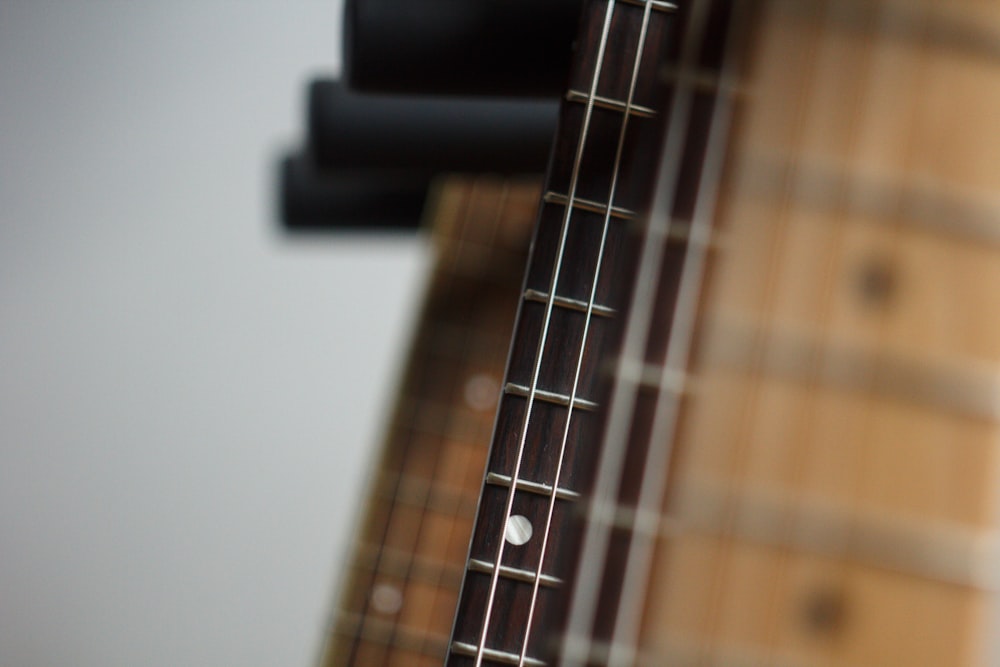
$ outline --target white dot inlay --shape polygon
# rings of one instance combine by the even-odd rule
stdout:
[[[533,531],[531,523],[525,516],[519,515],[513,515],[508,519],[505,535],[506,540],[513,545],[518,546],[525,544],[531,539]]]
[[[383,583],[376,586],[372,593],[371,600],[373,608],[379,613],[388,614],[394,614],[400,610],[402,606],[403,599],[401,591],[395,586]]]
[[[474,375],[467,380],[464,389],[464,399],[468,407],[481,411],[495,409],[499,394],[499,382],[494,376],[485,373]]]

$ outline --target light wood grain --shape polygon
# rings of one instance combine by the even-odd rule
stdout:
[[[371,487],[368,513],[361,526],[351,568],[343,578],[341,599],[335,611],[322,663],[330,667],[382,665],[389,667],[430,667],[443,662],[455,611],[502,378],[507,339],[513,324],[521,273],[540,192],[536,182],[490,178],[468,179],[455,177],[443,185],[430,213],[436,262],[406,375]]]
[[[989,410],[1000,372],[1000,247],[989,239],[1000,226],[1000,59],[935,36],[933,20],[941,17],[1000,42],[1000,6],[992,2],[814,2],[808,9],[778,0],[761,4],[759,31],[752,43],[716,230],[727,240],[709,268],[697,333],[700,340],[676,438],[671,490],[663,513],[681,526],[663,533],[654,560],[641,649],[652,664],[739,665],[947,666],[992,664],[984,651],[992,577],[981,575],[997,533],[999,418]],[[970,234],[945,219],[926,225],[913,202],[972,202],[980,212],[980,233]],[[896,517],[923,537],[885,537],[877,547],[861,543],[878,539],[875,527]],[[908,552],[923,544],[926,555],[970,576],[958,582]],[[693,521],[699,489],[711,488],[717,512]],[[818,546],[800,535],[835,525],[840,532]],[[835,523],[814,510],[818,504],[839,517]],[[750,501],[771,497],[766,513]]]

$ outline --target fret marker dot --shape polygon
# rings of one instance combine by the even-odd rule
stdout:
[[[464,389],[464,399],[468,407],[478,411],[494,410],[499,394],[499,381],[491,375],[483,373],[474,375],[467,380]]]
[[[805,600],[803,606],[803,615],[806,628],[813,633],[832,634],[841,629],[845,621],[846,606],[843,594],[837,589],[820,588],[810,593]]]
[[[898,280],[894,266],[888,259],[881,257],[870,257],[859,267],[857,280],[858,290],[863,303],[871,307],[883,307],[889,304],[896,293]]]
[[[395,586],[383,583],[376,586],[372,593],[371,600],[373,608],[379,613],[386,614],[394,614],[400,610],[402,606],[403,599],[401,591]]]
[[[508,519],[505,535],[506,540],[511,544],[516,546],[520,546],[526,543],[531,539],[533,531],[530,521],[525,517],[521,515],[513,515]]]

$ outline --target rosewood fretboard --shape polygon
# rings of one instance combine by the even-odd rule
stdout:
[[[671,58],[669,34],[674,18],[674,5],[664,2],[586,2],[576,63],[561,113],[557,139],[526,278],[447,665],[543,664],[548,634],[558,626],[566,585],[564,568],[577,541],[568,526],[577,500],[593,476],[607,373],[601,372],[613,354],[620,334],[618,314],[627,303],[634,262],[633,229],[651,193],[656,153],[664,125],[663,109],[670,94],[660,71]]]

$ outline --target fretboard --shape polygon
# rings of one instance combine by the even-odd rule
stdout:
[[[489,664],[544,665],[545,644],[552,629],[560,625],[559,616],[566,590],[565,570],[576,542],[569,526],[580,493],[589,486],[597,460],[596,450],[608,375],[603,371],[620,338],[620,312],[626,306],[634,267],[634,228],[652,190],[656,153],[647,149],[660,143],[667,92],[659,70],[670,57],[668,36],[675,7],[666,2],[586,2],[577,61],[562,108],[559,129],[524,287],[447,664],[451,666]]]
[[[345,573],[339,605],[335,612],[322,664],[332,667],[380,665],[402,667],[440,666],[446,653],[500,387],[506,348],[517,307],[517,295],[539,194],[537,181],[487,178],[467,179],[456,177],[445,182],[428,213],[431,225],[435,264],[397,403],[370,489],[367,516],[360,528],[350,570]]]
[[[577,582],[559,665],[752,665],[823,666],[918,665],[933,667],[991,665],[989,621],[1000,585],[1000,523],[995,490],[1000,479],[1000,243],[1000,134],[994,129],[1000,104],[1000,4],[974,1],[831,0],[823,2],[689,0],[681,39],[693,55],[676,70],[677,100],[691,99],[692,123],[679,146],[701,133],[708,139],[697,161],[684,165],[690,152],[663,152],[657,196],[644,240],[608,409],[600,469],[588,501],[582,554],[567,576]],[[667,298],[651,286],[666,272],[677,276]],[[679,215],[683,198],[690,200],[690,216]]]

